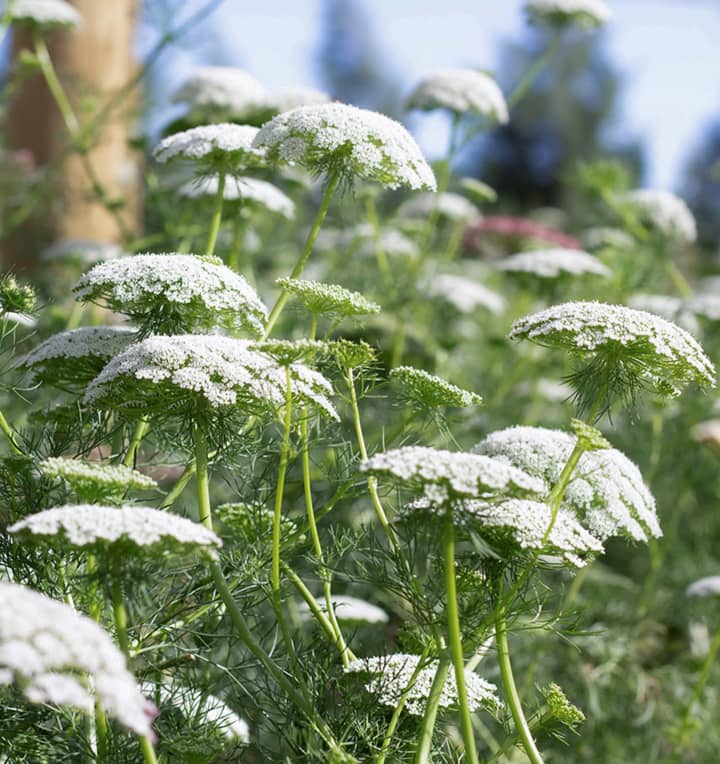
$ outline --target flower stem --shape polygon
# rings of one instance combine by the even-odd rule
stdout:
[[[427,700],[421,727],[419,734],[418,745],[413,764],[429,764],[431,760],[431,748],[434,729],[442,691],[445,685],[451,664],[451,658],[447,652],[443,652],[440,657],[434,679]]]
[[[683,719],[683,726],[688,727],[693,709],[693,708],[700,698],[703,690],[709,678],[710,672],[717,653],[720,648],[720,630],[719,628],[714,637],[707,655],[704,661],[691,698],[686,709]]]
[[[552,59],[559,48],[561,40],[561,34],[557,33],[542,55],[533,63],[523,76],[507,99],[507,106],[509,110],[516,105],[525,95]]]
[[[149,425],[147,417],[142,417],[137,423],[134,431],[127,451],[123,459],[122,464],[127,467],[133,467],[137,451],[142,440],[149,429]]]
[[[460,627],[455,576],[455,547],[454,528],[451,508],[449,507],[446,515],[443,534],[446,607],[449,647],[455,674],[459,704],[462,737],[465,747],[466,761],[470,764],[477,764],[478,759],[470,710],[468,704],[467,692],[465,684],[465,666]]]
[[[213,255],[215,248],[222,217],[224,198],[224,193],[226,174],[224,170],[221,170],[218,175],[218,186],[215,201],[215,205],[205,250],[205,254],[209,256]]]
[[[200,522],[208,529],[213,530],[213,525],[209,492],[208,451],[207,436],[204,430],[200,425],[196,424],[194,430],[195,452],[196,480],[199,516]]]
[[[5,436],[12,452],[16,455],[22,454],[22,450],[19,447],[15,439],[15,434],[9,424],[2,411],[0,411],[0,429]]]
[[[280,450],[280,461],[276,489],[273,520],[272,553],[272,586],[274,594],[280,591],[280,543],[282,515],[282,507],[286,475],[289,461],[291,425],[292,421],[292,392],[290,370],[286,365],[286,395],[283,434]]]
[[[310,256],[340,179],[340,174],[336,171],[329,176],[321,204],[300,255],[289,277],[296,280],[301,275]],[[289,292],[283,289],[271,311],[263,336],[265,340],[271,333],[289,297]]]
[[[497,650],[503,686],[505,691],[506,699],[510,708],[517,730],[528,758],[532,764],[543,764],[543,759],[537,748],[527,721],[524,714],[512,671],[507,636],[507,627],[504,610],[500,607],[496,619],[496,638]]]

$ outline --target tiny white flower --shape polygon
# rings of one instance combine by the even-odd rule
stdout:
[[[525,7],[525,12],[532,23],[554,26],[564,26],[574,24],[591,28],[603,26],[611,19],[612,15],[609,9],[603,0],[527,0]]]
[[[691,597],[713,597],[720,596],[720,575],[715,575],[702,578],[695,581],[686,588],[686,596]]]
[[[563,249],[552,249],[548,250],[536,250],[514,254],[505,258],[498,263],[498,268],[503,271],[514,274],[529,274],[540,279],[557,279],[562,276],[569,275],[578,276],[588,274],[600,276],[607,278],[612,275],[611,270],[593,256],[581,250]]]
[[[293,219],[295,212],[295,204],[286,194],[273,184],[259,179],[243,176],[234,176],[226,179],[223,190],[224,201],[240,201],[245,205],[253,205],[261,207],[270,212],[277,213],[288,219]],[[179,195],[191,198],[196,198],[208,196],[213,197],[217,196],[219,179],[217,175],[210,175],[197,178],[184,184],[179,190]]]
[[[39,26],[58,26],[75,28],[81,24],[82,18],[75,8],[64,0],[7,0],[0,10],[0,18],[4,13],[10,22],[30,23]]]
[[[108,714],[139,735],[153,737],[151,721],[156,712],[154,706],[144,698],[136,682],[127,669],[125,658],[106,632],[91,619],[78,614],[70,607],[23,586],[12,583],[0,583],[0,610],[4,616],[0,619],[0,683],[16,682],[25,696],[33,702],[53,702],[68,703],[90,713],[96,699]],[[76,678],[78,673],[87,675],[92,681],[87,687]]]
[[[466,277],[447,273],[436,274],[427,284],[426,287],[431,297],[439,298],[451,304],[459,313],[468,314],[473,313],[479,306],[496,315],[503,313],[506,307],[505,299],[499,294],[491,290],[482,284]]]
[[[239,68],[218,66],[204,66],[196,69],[192,74],[173,96],[173,101],[188,104],[191,112],[200,113],[207,111],[213,113],[221,113],[236,120],[247,118],[261,109],[266,109],[271,95],[262,84],[247,72]]]
[[[617,201],[621,204],[626,206],[637,214],[642,222],[670,239],[689,244],[693,243],[697,237],[697,228],[695,218],[684,200],[669,191],[653,189],[638,189],[618,194]]]
[[[253,142],[257,135],[258,129],[248,125],[240,125],[229,123],[222,123],[195,127],[166,137],[153,149],[153,156],[159,163],[165,163],[173,159],[181,159],[212,166],[216,164],[223,168],[234,171],[239,168],[264,164],[264,150],[253,146]]]
[[[254,147],[266,149],[269,158],[279,162],[298,163],[310,169],[324,171],[340,171],[348,180],[357,177],[378,182],[390,188],[406,186],[412,189],[436,190],[436,182],[432,171],[413,138],[401,124],[381,114],[338,103],[299,107],[278,115],[261,128],[254,142]]]
[[[421,80],[407,99],[405,105],[405,109],[416,109],[429,110],[441,108],[460,114],[469,112],[478,114],[500,123],[506,123],[509,119],[507,106],[503,94],[495,81],[490,75],[476,70],[458,68],[441,70]]]
[[[389,618],[386,612],[381,608],[364,600],[347,595],[333,595],[331,599],[333,610],[338,621],[376,624],[388,622]],[[313,618],[312,612],[306,602],[301,602],[298,607],[299,616],[304,620],[309,620]],[[322,612],[327,613],[327,607],[324,599],[318,598],[317,603],[319,608]]]
[[[455,222],[461,222],[480,217],[479,209],[471,202],[459,194],[448,192],[437,193],[423,192],[410,197],[399,206],[396,213],[398,217],[427,219],[429,215],[435,214]]]

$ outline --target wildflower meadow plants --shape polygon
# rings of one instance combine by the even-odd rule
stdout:
[[[483,71],[448,68],[426,75],[402,102],[407,111],[447,111],[452,126],[449,150],[433,167],[402,123],[304,89],[273,92],[247,72],[227,67],[201,67],[174,95],[187,109],[181,128],[163,137],[148,157],[148,204],[153,243],[59,242],[46,251],[47,262],[75,276],[65,296],[6,273],[0,284],[2,383],[0,487],[0,752],[7,762],[372,762],[715,761],[719,700],[713,685],[720,637],[718,521],[701,517],[719,498],[714,389],[720,310],[678,254],[695,245],[695,221],[682,200],[664,191],[634,191],[604,182],[600,166],[582,168],[575,182],[597,202],[591,215],[556,233],[530,219],[482,215],[486,205],[504,202],[483,184],[455,173],[464,149],[479,132],[505,122],[572,25],[589,34],[612,18],[601,0],[526,2],[529,22],[550,28],[554,41],[510,94]],[[6,19],[31,27],[44,74],[80,150],[88,130],[73,113],[43,41],[48,27],[78,25],[76,11],[61,0],[14,0]],[[484,236],[508,232],[523,245],[494,259],[478,256]],[[635,267],[645,275],[641,291],[628,274]]]

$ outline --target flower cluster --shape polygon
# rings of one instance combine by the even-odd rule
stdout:
[[[637,293],[631,296],[628,301],[629,307],[655,314],[678,325],[686,331],[695,336],[700,334],[700,326],[693,310],[694,299],[687,300],[670,295]]]
[[[98,264],[82,277],[73,289],[78,300],[103,304],[134,319],[145,330],[170,332],[208,330],[221,326],[229,330],[245,329],[253,333],[261,334],[267,315],[267,309],[255,291],[244,278],[227,267],[218,258],[179,254],[143,254]]]
[[[278,115],[261,128],[253,145],[267,150],[269,158],[281,162],[296,162],[314,171],[327,172],[339,172],[348,180],[357,177],[378,182],[390,188],[405,186],[415,189],[435,190],[436,182],[432,171],[412,137],[401,124],[381,114],[347,105],[335,103],[301,107]]]
[[[498,264],[499,269],[509,273],[520,274],[530,274],[541,279],[557,279],[565,275],[582,275],[589,274],[607,277],[611,276],[611,271],[595,257],[581,250],[565,249],[551,249],[524,252],[515,254],[505,258]]]
[[[431,110],[441,108],[460,114],[471,112],[484,116],[498,123],[506,123],[509,118],[506,102],[499,87],[492,77],[485,73],[476,70],[459,68],[439,71],[423,79],[415,88],[407,99],[405,105],[407,109]]]
[[[195,410],[203,404],[209,408],[239,407],[251,412],[275,411],[284,405],[286,394],[286,378],[284,369],[267,354],[253,349],[251,342],[221,336],[188,334],[173,336],[154,336],[134,345],[110,362],[88,387],[85,396],[85,403],[141,414],[151,410],[164,415],[181,415]],[[322,375],[302,364],[294,363],[289,366],[293,394],[300,403],[312,406],[335,419],[337,415],[327,396],[332,394],[332,386]]]
[[[526,0],[525,11],[531,23],[562,27],[575,24],[591,28],[603,26],[610,20],[612,14],[603,0]]]
[[[181,159],[194,162],[199,162],[205,167],[214,167],[235,172],[240,168],[261,165],[265,160],[264,151],[252,145],[259,131],[253,126],[223,123],[195,127],[166,137],[153,149],[153,156],[159,163],[165,163],[173,159]]]
[[[441,378],[423,370],[407,366],[393,368],[390,374],[391,379],[398,381],[402,386],[408,399],[425,408],[432,408],[445,406],[464,407],[482,404],[482,397],[473,392],[465,390]]]
[[[245,205],[254,205],[292,220],[295,213],[295,206],[292,200],[276,186],[266,181],[250,177],[229,177],[224,183],[223,196],[225,201],[240,201]],[[191,198],[195,198],[218,195],[219,181],[218,175],[202,176],[183,185],[179,190],[179,195]]]
[[[436,194],[424,192],[415,195],[402,203],[397,210],[398,217],[427,219],[431,214],[456,222],[461,222],[474,219],[480,216],[478,208],[462,195],[450,192],[444,192]]]
[[[77,495],[82,496],[109,498],[115,496],[122,496],[127,490],[151,490],[157,487],[156,482],[150,477],[121,464],[104,464],[76,459],[58,458],[48,458],[38,463],[38,470],[46,477],[60,479],[67,483]]]
[[[378,606],[361,599],[347,595],[332,595],[332,602],[333,610],[338,621],[356,623],[367,623],[374,624],[387,623],[389,618],[386,612]],[[310,619],[312,616],[310,607],[303,601],[297,608],[302,619]],[[318,607],[322,612],[327,613],[327,607],[324,600],[318,600]]]
[[[427,285],[427,290],[431,297],[439,298],[451,304],[459,313],[468,314],[481,307],[496,315],[503,313],[506,307],[505,299],[499,294],[491,290],[482,284],[467,277],[444,273],[435,275]]]
[[[650,189],[639,189],[620,194],[617,199],[620,204],[628,208],[636,214],[642,222],[669,239],[688,244],[693,243],[697,237],[697,229],[694,217],[684,200],[669,191]]]
[[[234,67],[204,66],[196,69],[190,77],[173,95],[173,101],[187,104],[192,112],[201,113],[206,112],[223,114],[236,120],[240,120],[266,107],[269,94],[262,84],[246,71]]]
[[[412,715],[422,716],[428,699],[438,665],[437,661],[430,662],[418,671],[421,659],[419,655],[403,654],[386,655],[353,660],[345,669],[346,673],[370,674],[371,678],[364,686],[367,692],[377,697],[379,704],[396,707],[404,693],[412,686],[407,695],[404,708]],[[496,687],[469,670],[465,670],[465,678],[468,706],[472,712],[483,708],[495,711],[500,707],[501,703],[496,693]],[[457,707],[459,700],[454,672],[450,671],[447,677],[440,696],[439,707],[444,709]]]
[[[101,627],[89,618],[79,615],[70,607],[20,585],[0,582],[0,610],[3,614],[0,624],[0,685],[16,682],[26,697],[33,703],[69,704],[90,713],[96,700],[108,714],[136,733],[152,737],[151,721],[155,713],[155,707],[144,698],[132,675],[127,670],[124,656]],[[77,677],[77,673],[89,675],[92,689]]]
[[[702,578],[697,580],[688,586],[686,590],[686,596],[691,597],[713,597],[720,596],[720,576],[716,575]]]
[[[466,498],[479,498],[497,494],[520,495],[544,493],[545,488],[542,480],[508,464],[504,461],[470,453],[456,452],[417,446],[407,446],[376,454],[360,465],[361,471],[378,476],[387,476],[422,492],[425,498],[438,504],[442,504],[448,501]]]
[[[86,240],[63,240],[48,247],[41,252],[40,259],[49,262],[72,262],[81,265],[93,265],[100,262],[121,257],[126,254],[120,246],[109,242]]]
[[[597,539],[604,540],[612,536],[621,535],[640,541],[647,541],[649,537],[662,536],[656,513],[655,501],[643,481],[640,470],[617,449],[601,449],[583,453],[571,477],[563,499],[562,507],[572,512]],[[516,426],[492,433],[474,447],[473,451],[507,463],[545,482],[545,494],[556,484],[576,442],[575,436],[562,431],[536,427]]]
[[[4,11],[5,17],[11,22],[29,23],[41,27],[45,26],[50,27],[54,26],[75,28],[81,24],[82,19],[77,10],[64,0],[9,0]]]
[[[310,313],[317,315],[332,315],[345,317],[375,314],[380,312],[380,306],[370,301],[360,293],[348,290],[338,285],[300,279],[282,278],[276,282],[282,289],[296,296]]]
[[[69,505],[48,509],[28,516],[8,527],[9,532],[24,540],[41,541],[88,550],[102,550],[117,544],[132,548],[134,553],[141,552],[152,553],[158,548],[181,552],[201,551],[213,557],[222,543],[214,532],[199,524],[165,511],[139,506],[123,506],[119,507],[90,504],[86,505]]]

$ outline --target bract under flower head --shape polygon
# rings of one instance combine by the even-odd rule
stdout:
[[[542,481],[500,460],[469,453],[455,452],[420,446],[408,446],[376,454],[360,464],[361,471],[378,476],[392,478],[397,482],[422,492],[426,498],[438,504],[465,498],[481,498],[495,495],[522,496],[544,492],[545,487]]]
[[[441,108],[460,114],[471,112],[481,115],[499,123],[506,123],[509,118],[507,106],[503,94],[495,81],[490,75],[476,70],[458,68],[441,70],[421,80],[406,100],[405,108],[409,110],[413,109],[430,110]]]
[[[295,212],[295,204],[286,194],[273,184],[259,179],[243,176],[227,178],[224,183],[223,196],[226,202],[239,201],[246,205],[261,207],[267,211],[279,214],[288,219],[293,219]],[[196,198],[208,196],[213,197],[217,196],[219,180],[217,175],[203,176],[184,184],[178,191],[181,196]]]
[[[276,283],[286,291],[298,298],[309,312],[318,315],[331,315],[348,317],[380,313],[380,306],[364,297],[361,293],[351,291],[335,284],[329,284],[301,279],[281,278]]]
[[[180,254],[143,254],[98,264],[82,277],[73,289],[79,301],[103,304],[134,319],[146,334],[151,331],[165,332],[200,331],[221,327],[231,330],[244,329],[255,334],[261,334],[267,315],[267,309],[255,291],[244,278],[224,265],[219,258]]]
[[[563,349],[583,355],[594,354],[610,364],[622,364],[639,382],[655,389],[662,394],[678,395],[686,384],[694,381],[702,386],[715,386],[715,368],[699,344],[691,335],[671,322],[652,314],[618,305],[613,305],[597,302],[574,302],[557,305],[520,319],[513,324],[509,335],[511,339],[527,339],[544,346]]]
[[[64,331],[50,337],[33,350],[18,359],[16,363],[18,367],[30,370],[34,378],[64,388],[73,389],[81,389],[99,373],[108,361],[126,349],[136,338],[136,332],[130,327],[82,327],[77,329]]]
[[[417,671],[421,661],[420,655],[398,654],[357,659],[353,661],[344,669],[345,673],[371,674],[371,679],[364,686],[366,691],[377,697],[380,704],[396,708],[401,698],[412,684],[405,701],[404,709],[412,715],[419,716],[423,715],[437,669],[438,661],[430,661]],[[472,671],[466,669],[464,673],[469,711],[476,711],[482,708],[494,711],[500,707],[501,703],[496,693],[496,686],[480,677]],[[440,708],[455,708],[459,703],[457,687],[454,672],[450,671],[441,692],[438,704]],[[413,674],[417,673],[413,682]]]
[[[357,177],[378,182],[390,188],[406,186],[412,189],[436,190],[436,181],[432,171],[413,138],[401,124],[381,114],[339,103],[300,107],[278,115],[261,128],[254,142],[254,147],[267,149],[268,158],[281,162],[296,162],[316,172],[339,172],[347,180]]]
[[[379,624],[388,622],[389,618],[386,612],[378,606],[361,599],[347,595],[333,595],[331,599],[333,610],[338,621],[346,622]],[[311,609],[306,602],[301,602],[298,607],[300,618],[309,620],[313,617]],[[317,604],[322,613],[327,613],[327,606],[324,600],[318,599]]]
[[[252,342],[214,335],[179,335],[175,336],[152,336],[133,346],[111,361],[87,388],[85,399],[86,403],[139,416],[151,412],[164,416],[179,416],[203,410],[237,407],[249,413],[273,414],[286,404],[286,370],[267,354],[252,349]],[[337,415],[328,397],[333,391],[330,382],[319,373],[302,364],[290,364],[292,394],[298,403],[317,409],[335,419]]]
[[[530,251],[514,254],[503,259],[497,266],[500,270],[513,274],[529,274],[540,279],[557,279],[563,276],[567,276],[591,274],[606,277],[612,276],[612,272],[594,256],[580,250],[560,249]]]
[[[505,299],[499,294],[491,290],[482,284],[466,277],[452,274],[438,274],[426,285],[430,297],[439,298],[451,304],[459,313],[468,314],[481,307],[496,315],[503,313],[506,307]]]
[[[241,169],[265,164],[265,151],[252,145],[259,129],[248,125],[239,125],[231,123],[222,123],[195,127],[166,137],[153,149],[153,156],[159,163],[165,163],[175,158],[198,163],[205,170],[221,170],[235,174]]]
[[[602,540],[618,535],[641,541],[662,535],[656,514],[655,501],[643,481],[640,470],[617,449],[601,449],[583,453],[567,487],[561,506],[575,515],[595,538]],[[528,474],[544,481],[546,494],[555,485],[576,443],[576,438],[566,432],[537,427],[517,426],[492,433],[474,447],[474,452],[492,457],[523,470]]]
[[[528,0],[525,5],[525,11],[530,22],[536,24],[562,27],[576,24],[580,26],[591,28],[603,26],[611,19],[612,15],[606,4],[601,0]]]
[[[10,526],[8,532],[25,541],[50,543],[62,547],[68,546],[89,551],[102,551],[118,544],[134,554],[155,554],[157,550],[179,552],[200,552],[214,558],[222,543],[215,533],[202,525],[162,510],[134,505],[121,507],[87,504],[55,507],[28,516]]]
[[[246,71],[234,67],[212,66],[204,66],[196,69],[192,74],[173,96],[173,101],[188,104],[191,113],[200,114],[206,113],[211,116],[221,115],[236,120],[248,118],[259,110],[267,108],[270,94],[262,84]]]
[[[10,22],[31,24],[41,27],[66,27],[75,28],[81,24],[82,18],[75,8],[63,0],[8,0],[0,10],[0,17],[5,16]]]
[[[417,194],[407,200],[400,205],[397,211],[399,217],[427,219],[429,215],[434,214],[455,222],[460,222],[480,217],[479,211],[475,205],[467,199],[459,194],[448,192],[434,194],[429,192]]]
[[[76,459],[58,458],[48,458],[38,463],[38,469],[45,477],[61,479],[68,484],[77,495],[83,499],[108,500],[113,497],[121,498],[129,490],[150,490],[157,488],[157,484],[151,477],[120,464],[105,464]]]
[[[693,243],[697,237],[697,228],[695,218],[684,200],[669,191],[653,189],[638,189],[619,194],[616,201],[633,211],[645,225],[661,234],[669,239],[688,244]]]
[[[4,616],[0,620],[0,684],[17,683],[24,695],[32,702],[71,704],[90,714],[97,699],[106,713],[139,735],[153,737],[151,721],[156,712],[153,704],[146,700],[126,666],[125,658],[107,633],[94,621],[79,614],[69,606],[55,601],[24,586],[2,582],[0,586],[0,610]],[[90,686],[77,677],[78,673],[87,675],[93,681]]]
[[[407,366],[402,366],[391,369],[390,378],[398,381],[403,388],[406,396],[410,401],[424,408],[430,408],[447,406],[464,407],[482,404],[482,398],[475,393],[461,388],[442,378],[420,369]]]

